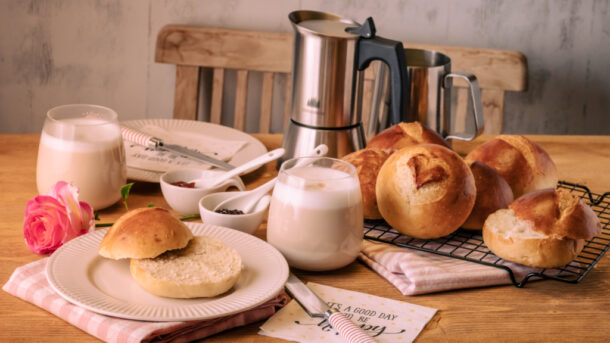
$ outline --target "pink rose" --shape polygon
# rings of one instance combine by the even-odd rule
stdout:
[[[63,244],[72,239],[95,229],[93,209],[87,203],[78,201],[78,188],[60,180],[53,187],[48,195],[40,195],[29,201],[26,206],[23,230],[26,244],[33,252],[41,254],[51,253],[57,249]]]

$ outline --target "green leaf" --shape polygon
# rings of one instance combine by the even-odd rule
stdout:
[[[150,203],[146,206],[150,207],[154,207],[155,206],[153,202]]]
[[[99,215],[99,213],[96,209],[94,212],[94,220],[98,221],[100,220]]]
[[[128,210],[127,200],[131,189],[134,184],[135,183],[129,183],[120,188],[122,189],[120,190],[123,203],[126,210]]]
[[[199,214],[196,214],[192,215],[179,218],[182,221],[192,219],[197,219],[201,218]]]

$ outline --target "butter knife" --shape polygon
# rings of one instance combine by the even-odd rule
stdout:
[[[194,150],[192,150],[182,146],[170,144],[166,144],[160,139],[155,137],[131,128],[123,126],[121,126],[121,132],[124,140],[132,142],[158,150],[165,150],[202,162],[206,163],[225,170],[230,170],[235,168],[235,167],[223,161],[204,154]]]
[[[363,330],[334,308],[331,308],[299,279],[294,274],[290,273],[287,281],[285,287],[288,293],[297,301],[310,317],[325,318],[336,331],[350,343],[372,343],[377,341],[371,337]]]

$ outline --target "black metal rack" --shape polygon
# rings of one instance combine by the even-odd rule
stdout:
[[[492,253],[484,243],[480,231],[473,231],[460,229],[450,235],[436,239],[427,240],[417,239],[403,235],[394,230],[384,220],[365,220],[365,238],[371,240],[387,243],[402,247],[423,251],[503,269],[507,271],[512,282],[515,286],[521,288],[532,278],[550,279],[570,283],[579,283],[610,248],[610,191],[601,195],[593,193],[585,186],[559,180],[558,187],[567,190],[583,199],[594,211],[600,220],[602,227],[602,233],[586,242],[582,252],[570,263],[560,268],[548,269],[541,269],[524,274],[520,272],[519,265],[503,260]]]

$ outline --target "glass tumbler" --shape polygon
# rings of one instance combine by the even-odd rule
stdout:
[[[332,270],[343,267],[354,261],[358,254],[363,237],[363,216],[361,192],[355,166],[344,161],[325,157],[301,157],[282,162],[272,196],[267,227],[267,241],[284,255],[290,266],[300,269],[314,271]]]
[[[39,194],[46,194],[57,181],[65,181],[79,188],[79,200],[87,202],[95,209],[101,209],[111,206],[121,198],[120,189],[126,182],[126,166],[125,153],[117,113],[111,109],[103,106],[84,104],[71,104],[59,106],[51,109],[47,113],[42,132],[39,146],[36,173],[37,186]]]

